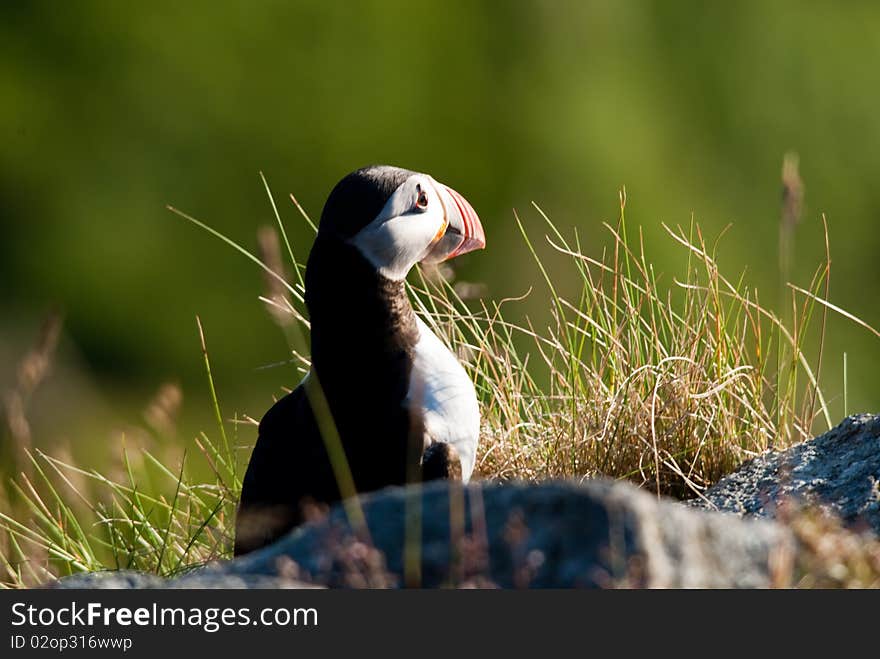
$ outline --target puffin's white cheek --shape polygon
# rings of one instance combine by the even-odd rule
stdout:
[[[395,247],[394,254],[399,258],[409,262],[409,268],[420,260],[430,246],[438,229],[428,216],[404,216],[387,223]]]
[[[367,259],[386,277],[396,280],[403,280],[409,271],[423,256],[430,245],[435,233],[434,222],[426,221],[427,217],[406,215],[389,219],[377,225],[368,226],[353,238],[352,242]]]

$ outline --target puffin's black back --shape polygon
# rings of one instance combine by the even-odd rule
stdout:
[[[385,279],[347,240],[376,217],[391,194],[413,172],[384,166],[361,169],[345,177],[332,191],[324,207],[318,233],[307,264],[305,297],[311,320],[312,368],[328,401],[358,492],[365,492],[407,482],[419,460],[423,434],[421,419],[403,405],[409,388],[414,346],[418,335],[413,311],[402,283]],[[319,429],[302,384],[278,402],[261,419],[257,441],[245,476],[236,524],[235,555],[243,554],[272,542],[303,520],[304,503],[332,504],[341,498]]]

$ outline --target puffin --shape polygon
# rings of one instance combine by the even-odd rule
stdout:
[[[357,494],[387,487],[437,479],[459,479],[466,483],[473,473],[480,428],[480,413],[474,384],[457,358],[415,313],[405,290],[406,275],[418,263],[437,263],[486,247],[485,234],[477,213],[462,195],[426,174],[394,166],[374,165],[353,171],[337,183],[326,200],[306,266],[304,296],[311,325],[311,368],[296,388],[275,403],[260,420],[257,439],[248,464],[237,509],[233,554],[239,556],[266,546],[310,518],[310,512],[343,500],[332,464],[327,434],[341,447]]]

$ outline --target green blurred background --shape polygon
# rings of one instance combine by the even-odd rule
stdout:
[[[486,283],[490,297],[517,295],[536,283],[539,291],[522,309],[539,316],[547,300],[513,220],[514,207],[534,233],[542,230],[533,199],[563,228],[578,227],[588,252],[597,257],[609,240],[600,223],[616,219],[618,188],[627,186],[629,222],[642,225],[649,254],[662,272],[680,272],[683,252],[664,236],[660,223],[688,224],[692,213],[711,238],[733,223],[722,242],[721,267],[731,276],[748,267],[748,278],[777,309],[780,172],[784,153],[797,151],[806,188],[805,214],[797,232],[794,281],[805,286],[823,251],[821,212],[828,213],[833,258],[831,300],[880,327],[874,288],[880,283],[878,159],[880,155],[880,4],[873,2],[473,2],[441,0],[349,2],[31,2],[3,0],[0,14],[0,390],[11,385],[19,358],[33,343],[48,309],[62,309],[66,322],[54,371],[29,404],[35,444],[50,444],[58,439],[106,441],[112,429],[137,422],[141,411],[163,382],[178,382],[184,392],[180,440],[213,426],[194,316],[202,317],[224,413],[259,417],[282,387],[299,379],[291,367],[260,368],[287,358],[286,341],[256,298],[264,289],[261,271],[228,247],[165,210],[170,203],[254,249],[257,227],[274,221],[258,172],[264,172],[275,193],[298,256],[306,257],[311,233],[286,197],[292,191],[315,219],[332,184],[353,168],[381,161],[424,171],[462,191],[482,216],[490,247],[461,261],[460,277]],[[847,321],[831,321],[824,379],[835,417],[842,416],[842,354],[849,353],[849,411],[877,410],[879,341]],[[573,286],[574,272],[557,262],[553,275]]]

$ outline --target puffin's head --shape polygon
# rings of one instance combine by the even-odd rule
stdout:
[[[384,276],[394,280],[402,280],[417,262],[436,263],[485,246],[485,235],[477,214],[461,195],[427,175],[395,167],[382,165],[363,168],[348,175],[337,184],[329,196],[321,215],[319,235],[331,235],[355,246],[366,259]]]

